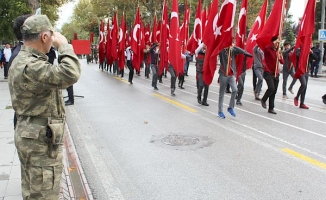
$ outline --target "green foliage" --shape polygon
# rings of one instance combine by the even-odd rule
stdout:
[[[6,41],[12,43],[16,40],[12,30],[13,22],[17,16],[30,13],[31,11],[30,9],[26,7],[24,0],[8,0],[6,1],[0,1],[0,38],[2,42]]]
[[[13,33],[12,26],[14,21],[17,17],[21,15],[35,13],[36,8],[40,7],[39,0],[1,0],[0,3],[0,41],[7,41],[11,43],[14,43],[16,39]],[[53,24],[58,19],[58,8],[67,2],[72,0],[42,0],[42,14],[47,15]]]

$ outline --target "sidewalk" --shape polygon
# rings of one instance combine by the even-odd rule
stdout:
[[[1,149],[0,154],[0,200],[22,200],[21,189],[21,179],[20,164],[14,142],[13,117],[14,112],[11,106],[10,94],[7,81],[0,77],[0,145]],[[76,153],[68,128],[66,126],[66,135],[64,149],[64,160],[63,158],[64,169],[62,175],[60,195],[60,199],[88,199],[92,200],[93,198],[89,188],[87,182]],[[0,70],[0,74],[3,74],[3,70]],[[74,176],[73,179],[70,177]]]

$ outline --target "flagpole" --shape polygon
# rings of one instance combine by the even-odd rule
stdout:
[[[228,76],[228,69],[230,66],[230,55],[231,51],[231,47],[230,45],[228,52],[228,61],[226,71],[226,76]]]
[[[288,0],[283,0],[282,10],[281,23],[279,31],[280,39],[279,44],[277,48],[277,53],[279,53],[280,45],[281,40],[282,42],[282,34],[284,26],[285,13],[284,15],[285,2]],[[278,69],[279,58],[279,54],[277,57],[276,63],[275,74],[274,73],[275,77],[276,77]]]

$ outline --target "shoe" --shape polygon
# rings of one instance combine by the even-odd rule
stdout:
[[[277,114],[273,109],[269,109],[268,112],[269,113],[273,114]]]
[[[163,81],[161,80],[159,80],[159,83],[163,83]]]
[[[174,94],[175,90],[175,88],[172,88],[171,91],[171,95],[174,96],[175,96],[175,92]]]
[[[180,86],[180,89],[186,89],[184,87]]]
[[[316,75],[314,77],[316,78],[320,78]]]
[[[156,87],[154,87],[154,90],[160,90]]]
[[[234,117],[236,117],[236,115],[233,109],[234,108],[229,108],[227,109],[230,114]]]
[[[293,88],[288,88],[288,91],[292,94],[294,94],[293,90],[291,89]]]
[[[237,105],[243,106],[242,102],[239,100],[237,100],[236,102],[236,106]]]
[[[225,119],[225,116],[223,112],[219,112],[218,114],[219,118],[224,119]]]
[[[69,100],[65,101],[65,106],[74,105],[74,102]]]
[[[259,100],[258,101],[262,99],[259,98],[259,94],[255,92],[254,91],[255,99],[255,100]]]
[[[224,91],[227,93],[231,93],[231,91],[229,90]]]
[[[197,97],[197,102],[200,104],[202,104],[201,100],[202,99]]]
[[[210,105],[206,102],[202,102],[202,105],[204,106],[208,106]]]
[[[323,101],[324,104],[326,104],[326,98],[324,98]]]
[[[131,81],[128,83],[133,84],[133,82]]]
[[[285,94],[283,94],[283,99],[288,99],[287,95]]]
[[[300,108],[305,109],[309,109],[309,107],[304,104],[300,104]]]
[[[4,79],[8,79],[8,77],[4,77]]]
[[[296,96],[294,99],[294,105],[297,106],[298,106],[298,98]]]
[[[261,99],[261,103],[262,107],[266,109],[266,107],[267,107],[265,102],[262,100]]]

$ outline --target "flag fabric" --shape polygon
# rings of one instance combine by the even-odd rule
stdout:
[[[89,39],[91,44],[94,42],[94,34],[95,33],[91,32],[90,33]]]
[[[203,36],[207,22],[207,11],[205,8],[202,12],[201,18],[202,24],[202,31],[201,32],[202,36]]]
[[[246,28],[247,16],[248,0],[243,0],[241,5],[239,17],[237,30],[236,37],[236,46],[241,48],[244,49],[246,38]],[[238,80],[238,77],[241,75],[243,66],[244,56],[243,54],[240,54],[236,56],[236,60],[237,72],[236,80]]]
[[[252,26],[246,42],[246,45],[245,50],[249,53],[253,55],[253,49],[257,43],[256,44],[257,36],[259,35],[265,24],[267,9],[268,4],[268,0],[265,0],[258,15],[255,20],[254,24]],[[246,62],[247,69],[251,68],[253,63],[253,58],[251,58],[247,57],[247,64]]]
[[[181,49],[179,35],[179,24],[178,5],[178,0],[173,0],[172,5],[171,16],[170,21],[170,25],[169,44],[169,48],[168,59],[170,63],[175,71],[177,76],[180,72],[183,72],[183,68],[181,68]]]
[[[76,32],[74,32],[74,40],[78,40],[78,37]]]
[[[141,31],[141,27],[140,10],[138,6],[136,16],[134,23],[134,26],[131,41],[131,49],[133,52],[133,56],[132,60],[133,66],[136,70],[136,71],[140,71],[140,66],[141,60],[140,55],[141,35],[142,35]]]
[[[105,52],[105,48],[104,33],[104,23],[101,19],[100,25],[99,36],[99,44],[98,48],[99,56],[99,64],[102,64],[104,60]]]
[[[275,2],[265,25],[257,38],[257,43],[262,50],[264,50],[266,46],[270,44],[271,43],[271,39],[275,36],[280,36],[282,32],[284,16],[285,6],[285,1],[287,0],[275,0]]]
[[[124,68],[125,64],[125,54],[126,40],[125,35],[126,37],[126,26],[124,18],[124,12],[121,19],[121,23],[119,31],[119,47],[118,52],[119,60],[118,65],[120,70],[122,70]]]
[[[189,29],[190,13],[190,9],[188,7],[188,3],[186,0],[185,4],[184,13],[184,20],[181,27],[180,28],[180,41],[182,42],[184,50],[186,50],[188,39],[189,41]]]
[[[150,24],[149,24],[145,27],[144,31],[145,30],[144,34],[145,36],[145,44],[150,44]]]
[[[164,68],[167,68],[168,62],[168,40],[169,33],[168,28],[168,16],[167,9],[166,0],[164,0],[162,15],[162,19],[160,35],[160,59],[159,74],[160,76],[163,72]]]
[[[213,45],[216,39],[216,35],[215,35],[219,30],[217,26],[218,16],[218,0],[213,0],[211,4],[210,10],[207,21],[207,26],[203,35],[203,43],[208,46],[207,47],[206,53],[205,57],[203,70],[205,78],[204,79],[208,80],[208,81],[213,79],[214,71],[215,73],[216,67],[217,57],[211,59],[211,55],[213,48],[214,47],[210,45]]]
[[[203,76],[203,80],[205,84],[210,85],[213,79],[215,71],[216,71],[216,58],[220,52],[221,51],[225,48],[230,47],[232,44],[232,37],[234,20],[236,7],[236,0],[225,0],[222,5],[221,8],[218,18],[216,27],[214,29],[214,33],[211,37],[215,38],[214,42],[211,44],[207,44],[207,50],[210,54],[209,61],[210,70],[206,70],[204,67]],[[213,26],[215,26],[214,23]]]
[[[113,61],[112,55],[111,50],[112,52],[112,41],[111,30],[109,22],[107,25],[107,30],[105,51],[105,56],[106,60],[109,65],[112,65]]]
[[[150,42],[152,43],[157,42],[156,31],[157,33],[157,22],[156,11],[155,13],[153,22],[152,33],[151,31]]]
[[[117,16],[117,12],[115,12],[114,15],[113,20],[113,24],[111,32],[111,56],[114,62],[115,61],[118,59],[117,47],[118,33],[119,30]]]
[[[301,47],[299,61],[297,69],[295,73],[295,78],[298,78],[306,73],[308,69],[307,70],[307,65],[311,48],[310,47],[310,46],[312,42],[312,36],[314,32],[315,19],[316,1],[317,0],[308,0],[307,5],[304,12],[301,23],[300,22],[300,27],[294,52],[296,52],[296,49]]]
[[[194,30],[193,28],[192,38],[194,41],[192,42],[192,46],[190,48],[190,52],[194,53],[196,49],[199,45],[201,43],[202,37],[202,22],[201,18],[202,16],[202,11],[201,0],[198,0],[197,8],[196,12],[196,16],[194,24]]]

